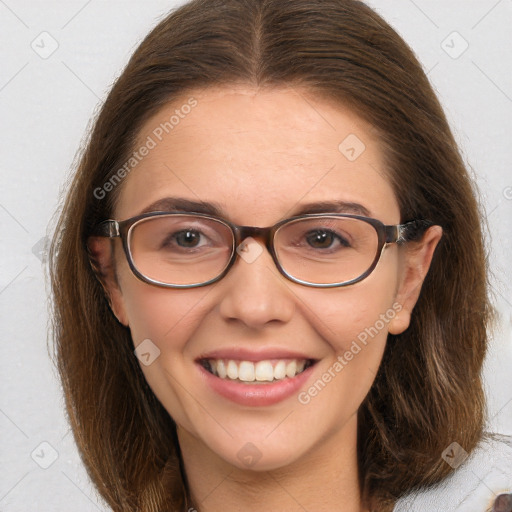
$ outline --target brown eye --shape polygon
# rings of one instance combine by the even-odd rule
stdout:
[[[306,239],[309,245],[314,248],[325,249],[331,248],[331,247],[335,241],[339,242],[341,246],[345,247],[349,246],[348,242],[337,234],[332,231],[321,230],[317,230],[309,233],[306,235]]]
[[[186,231],[182,231],[177,233],[173,235],[173,239],[176,240],[177,244],[184,247],[196,247],[200,240],[201,234],[197,231],[188,230]]]

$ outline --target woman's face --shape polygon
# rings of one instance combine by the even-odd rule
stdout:
[[[414,252],[393,244],[385,248],[377,268],[363,281],[347,287],[325,289],[308,287],[289,281],[279,273],[260,240],[249,243],[250,258],[239,257],[227,275],[215,284],[191,289],[168,289],[146,284],[132,275],[118,239],[116,265],[119,288],[111,286],[112,307],[119,320],[130,328],[135,348],[145,340],[146,364],[140,364],[150,387],[179,426],[180,435],[194,440],[198,448],[239,468],[269,469],[287,466],[344,437],[355,441],[356,413],[371,386],[381,361],[388,332],[398,333],[405,330],[436,240],[432,239]],[[356,205],[338,211],[359,214],[364,210],[387,225],[400,223],[399,205],[386,174],[379,144],[370,126],[344,107],[315,99],[304,91],[292,88],[264,91],[241,87],[199,90],[164,108],[145,124],[139,135],[139,145],[153,146],[123,181],[114,217],[120,220],[135,216],[165,198],[216,203],[224,218],[236,224],[265,227],[297,213],[311,203],[340,201]],[[293,378],[249,384],[213,375],[199,362],[206,359],[250,367],[267,360],[277,373],[297,361],[313,360],[315,364]],[[163,202],[149,210],[166,209]]]

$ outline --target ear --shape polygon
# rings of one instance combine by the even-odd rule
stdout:
[[[435,249],[442,236],[442,228],[439,226],[431,226],[423,235],[422,240],[415,242],[409,242],[405,247],[405,253],[403,261],[403,268],[401,281],[399,284],[395,298],[395,302],[403,307],[389,323],[389,332],[396,335],[402,333],[409,327],[411,315],[420,293],[422,285],[430,266]]]
[[[129,324],[125,308],[122,294],[117,277],[115,267],[115,257],[114,253],[115,245],[113,239],[103,237],[90,236],[87,241],[87,246],[91,265],[99,282],[101,283],[112,311],[120,323],[127,327]]]

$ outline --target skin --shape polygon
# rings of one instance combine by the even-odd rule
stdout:
[[[317,289],[296,284],[280,275],[266,250],[251,264],[239,258],[226,277],[213,285],[187,290],[161,289],[138,280],[130,270],[118,239],[115,248],[115,278],[105,238],[96,242],[107,277],[104,283],[117,319],[130,328],[135,347],[149,337],[162,353],[151,365],[141,367],[153,391],[177,423],[179,440],[191,492],[202,511],[260,510],[263,501],[267,510],[293,511],[300,510],[360,512],[366,510],[361,503],[356,454],[357,410],[371,387],[381,360],[388,332],[398,334],[406,329],[442,229],[436,225],[426,232],[421,242],[387,246],[375,271],[362,282],[343,288]],[[119,221],[138,214],[155,201],[168,196],[218,202],[226,219],[241,225],[268,226],[293,215],[302,204],[323,200],[341,200],[363,204],[372,216],[387,224],[401,223],[398,201],[387,177],[380,146],[371,127],[350,110],[297,89],[261,90],[239,86],[192,92],[181,101],[166,106],[146,123],[138,135],[141,143],[192,95],[199,103],[124,179],[114,215]],[[300,404],[295,395],[273,406],[251,407],[238,405],[214,393],[199,376],[194,359],[206,351],[234,346],[292,348],[319,360],[304,390],[321,377],[364,331],[395,305],[402,309],[308,404]],[[367,147],[355,161],[349,161],[337,146],[350,134],[355,134]],[[237,455],[249,441],[257,447],[262,457],[249,469]]]

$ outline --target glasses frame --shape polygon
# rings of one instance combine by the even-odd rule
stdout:
[[[125,254],[131,270],[137,278],[146,283],[167,288],[186,289],[200,287],[215,283],[225,277],[237,259],[237,247],[248,237],[263,240],[266,247],[280,273],[292,282],[315,288],[329,288],[349,286],[361,281],[370,275],[376,267],[380,259],[385,245],[394,243],[401,244],[419,239],[428,228],[434,224],[427,220],[415,220],[395,225],[386,225],[377,219],[353,214],[331,213],[317,213],[294,216],[283,220],[269,227],[240,226],[219,217],[212,215],[187,211],[157,211],[138,215],[122,221],[111,219],[106,220],[100,223],[94,228],[91,236],[95,236],[111,238],[121,238]],[[223,224],[231,230],[233,237],[233,242],[228,263],[222,272],[217,276],[205,282],[189,284],[170,284],[155,280],[146,276],[140,272],[134,264],[130,246],[131,232],[136,224],[150,217],[188,215],[214,220]],[[329,217],[357,219],[368,223],[376,230],[378,237],[378,244],[374,259],[368,270],[356,278],[348,281],[327,284],[319,283],[312,283],[294,277],[286,272],[279,261],[274,246],[274,236],[281,227],[289,223],[302,219],[319,218]]]

